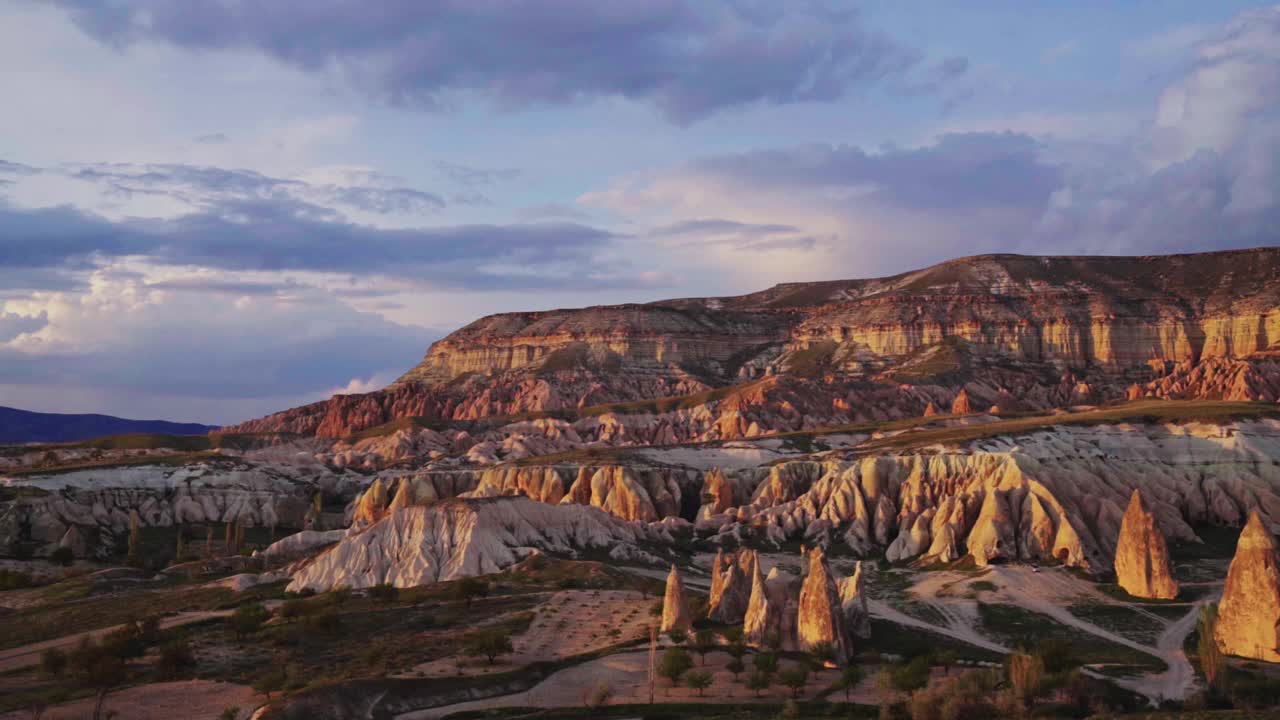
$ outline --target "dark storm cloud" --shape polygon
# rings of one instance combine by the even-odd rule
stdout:
[[[834,100],[854,91],[883,84],[910,86],[912,72],[923,63],[921,54],[863,26],[857,14],[834,3],[778,3],[741,0],[614,2],[591,0],[436,0],[385,0],[374,6],[354,0],[252,2],[248,0],[59,0],[80,28],[102,41],[119,47],[149,39],[198,50],[252,48],[305,71],[338,71],[373,94],[392,102],[429,107],[444,105],[455,91],[481,91],[507,107],[566,103],[585,98],[616,96],[652,103],[674,122],[689,123],[730,107],[760,102],[771,104]],[[952,72],[964,69],[948,60]]]
[[[563,285],[580,286],[603,271],[594,257],[615,236],[605,231],[570,223],[456,226],[414,229],[381,229],[335,219],[306,204],[287,199],[227,201],[212,209],[165,220],[137,219],[115,222],[71,208],[19,209],[0,204],[0,265],[36,268],[85,269],[104,259],[136,255],[161,264],[197,266],[230,271],[304,271],[378,274],[429,285],[468,288],[526,288]],[[518,272],[497,267],[520,267]]]

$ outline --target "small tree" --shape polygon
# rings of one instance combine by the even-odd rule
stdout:
[[[734,657],[726,665],[726,670],[732,673],[736,681],[745,668],[744,664],[740,658]]]
[[[910,692],[926,686],[930,677],[930,660],[928,656],[922,655],[914,658],[909,662],[894,669],[891,676],[893,688],[901,692]]]
[[[794,665],[781,671],[779,675],[780,682],[791,689],[793,694],[793,698],[798,698],[805,685],[807,682],[809,673],[808,669],[800,665]]]
[[[48,559],[50,563],[66,567],[71,565],[74,561],[74,553],[70,547],[60,546],[51,552]]]
[[[68,662],[68,658],[66,654],[57,648],[48,648],[41,654],[41,669],[44,674],[50,677],[61,677],[67,668]]]
[[[1007,663],[1008,680],[1021,702],[1027,707],[1031,706],[1042,689],[1045,677],[1044,661],[1038,656],[1022,652],[1015,652],[1009,656]]]
[[[864,675],[860,667],[856,665],[849,665],[842,668],[841,675],[837,683],[837,687],[843,691],[847,702],[851,700],[851,692],[862,682]]]
[[[226,621],[238,639],[242,639],[257,632],[270,617],[270,612],[260,603],[255,602],[239,606]]]
[[[700,657],[702,666],[705,666],[706,660],[706,655],[714,650],[717,646],[715,633],[710,630],[702,629],[694,633],[691,647]]]
[[[673,688],[678,683],[683,675],[693,667],[693,662],[687,650],[679,646],[669,648],[665,651],[658,669],[658,674],[672,681]]]
[[[176,538],[175,557],[175,563],[182,561],[185,555],[184,526],[180,525],[179,524]]]
[[[828,663],[833,663],[836,657],[835,650],[831,643],[827,642],[822,642],[814,645],[809,652],[815,668],[820,668],[824,666]]]
[[[1197,655],[1208,686],[1212,691],[1221,695],[1225,691],[1226,667],[1224,659],[1215,638],[1218,608],[1216,604],[1207,604],[1200,607],[1197,630]]]
[[[686,684],[697,692],[698,696],[702,696],[705,689],[711,686],[713,681],[712,674],[707,671],[694,671],[688,673],[685,679]]]
[[[753,658],[753,666],[757,671],[766,673],[771,676],[778,671],[778,660],[776,655],[772,653],[757,653]]]
[[[769,688],[771,683],[771,674],[758,670],[756,670],[747,677],[746,686],[748,689],[752,690],[757,698],[760,696],[760,692]]]
[[[667,635],[671,642],[677,645],[684,645],[688,640],[688,635],[685,631],[678,629],[673,629],[667,633]]]
[[[273,693],[283,690],[287,681],[287,677],[285,669],[279,666],[273,666],[261,674],[253,684],[253,690],[270,700]]]
[[[188,643],[183,640],[175,640],[162,646],[157,663],[157,669],[162,678],[169,679],[174,679],[182,676],[195,665],[194,656]]]
[[[487,596],[489,589],[488,584],[476,577],[468,577],[457,581],[450,590],[454,600],[463,601],[468,609],[470,608],[474,599]]]
[[[132,513],[130,517],[127,556],[126,560],[128,565],[137,566],[140,561],[139,555],[140,535],[140,530],[139,519],[136,513]]]
[[[372,586],[368,590],[368,595],[376,601],[387,603],[395,602],[398,597],[398,588],[390,584],[384,583]]]
[[[500,630],[493,630],[477,634],[466,647],[467,654],[474,656],[484,656],[490,666],[495,663],[498,656],[513,653],[513,646],[510,635]]]
[[[228,706],[220,713],[219,720],[238,720],[240,713],[240,708],[236,706]]]
[[[70,657],[70,665],[75,672],[82,686],[95,689],[95,702],[92,716],[94,720],[101,720],[103,706],[110,691],[125,681],[127,677],[127,669],[124,658],[114,653],[110,647],[99,644],[85,636]]]

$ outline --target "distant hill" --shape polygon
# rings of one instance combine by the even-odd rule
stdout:
[[[63,414],[34,412],[0,406],[0,443],[53,442],[71,442],[109,435],[132,433],[162,433],[178,435],[203,435],[217,427],[193,423],[180,423],[157,420],[133,420],[98,414]]]

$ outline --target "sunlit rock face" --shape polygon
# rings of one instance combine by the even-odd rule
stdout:
[[[1177,596],[1179,588],[1171,573],[1169,556],[1165,539],[1158,526],[1154,517],[1143,504],[1141,488],[1133,490],[1129,505],[1123,517],[1115,555],[1115,568],[1118,584],[1131,595],[1150,599],[1172,599]]]
[[[666,582],[660,630],[661,634],[673,631],[689,632],[692,628],[693,620],[692,614],[689,608],[685,589],[678,567],[673,564],[668,575]]]
[[[965,258],[889,278],[780,285],[751,295],[489,316],[433,344],[422,362],[385,391],[341,396],[240,425],[234,431],[275,431],[341,439],[394,420],[413,417],[437,421],[469,421],[528,413],[566,413],[611,403],[642,403],[763,380],[785,380],[767,389],[724,397],[711,393],[682,407],[647,407],[653,416],[669,415],[645,431],[645,442],[680,442],[694,433],[723,439],[796,428],[808,418],[818,423],[917,417],[932,405],[960,411],[1041,409],[1138,397],[1280,400],[1280,362],[1270,350],[1280,324],[1280,248],[1257,249],[1193,255],[1095,258],[998,255]],[[604,422],[581,440],[622,441],[631,428]],[[866,379],[887,381],[873,388]]]
[[[1276,634],[1280,621],[1280,562],[1274,537],[1258,513],[1253,512],[1239,537],[1235,555],[1231,563],[1218,612],[1216,639],[1221,649],[1228,654],[1270,662],[1280,662],[1280,637]]]
[[[1272,460],[1280,455],[1280,421],[1260,420],[1217,425],[1060,427],[921,453],[883,455],[856,460],[802,461],[775,464],[749,504],[726,511],[726,515],[777,538],[838,540],[862,555],[874,556],[883,551],[890,560],[956,559],[967,554],[980,564],[1001,561],[1053,561],[1096,571],[1112,568],[1125,510],[1135,489],[1142,489],[1143,501],[1163,532],[1174,540],[1195,541],[1194,524],[1237,525],[1244,521],[1243,508],[1256,507],[1266,517],[1280,519],[1280,469]]]
[[[381,584],[408,587],[501,571],[536,551],[570,555],[589,550],[601,551],[621,560],[647,562],[657,560],[638,546],[656,537],[644,527],[615,518],[593,507],[544,504],[521,496],[474,500],[451,500],[428,506],[415,506],[388,513],[373,524],[347,533],[336,545],[318,555],[294,574],[288,589],[296,591],[308,588],[321,593],[338,587],[363,588]]]
[[[803,582],[799,597],[799,609],[797,619],[797,631],[801,651],[810,652],[821,645],[831,647],[836,662],[845,663],[854,655],[850,637],[846,629],[843,608],[836,583],[821,548],[816,548],[809,553],[808,570]]]

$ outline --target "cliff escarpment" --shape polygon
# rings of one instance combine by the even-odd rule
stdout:
[[[889,278],[788,284],[745,296],[496,315],[480,319],[432,345],[422,362],[380,393],[341,396],[240,425],[241,431],[283,431],[343,438],[400,418],[413,417],[452,422],[549,412],[570,413],[603,405],[682,397],[713,404],[715,391],[769,377],[786,377],[807,396],[824,423],[856,412],[867,396],[877,396],[887,418],[921,415],[930,402],[944,408],[963,390],[981,402],[975,410],[1044,409],[1138,397],[1275,401],[1280,398],[1280,247],[1237,251],[1153,257],[1037,257],[1002,255],[965,258]]]

